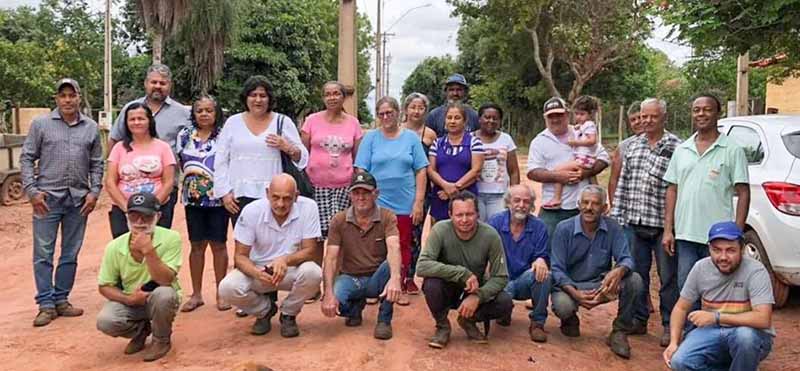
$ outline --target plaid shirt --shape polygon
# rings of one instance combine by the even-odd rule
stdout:
[[[668,183],[662,179],[666,171],[673,153],[682,140],[667,131],[651,150],[646,136],[642,135],[631,141],[627,149],[615,197],[615,205],[619,206],[616,215],[622,223],[626,224],[656,227],[663,227],[665,206],[665,196]]]

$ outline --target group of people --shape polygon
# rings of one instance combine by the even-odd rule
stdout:
[[[764,265],[743,255],[742,237],[749,204],[747,162],[742,149],[716,129],[721,103],[712,95],[700,95],[692,102],[692,121],[697,131],[685,142],[665,129],[666,103],[653,97],[630,106],[628,117],[633,134],[610,155],[599,142],[594,118],[598,105],[592,97],[579,97],[571,108],[557,96],[542,105],[546,128],[530,142],[526,178],[543,184],[543,208],[534,216],[535,192],[522,183],[514,139],[500,130],[504,111],[497,104],[484,104],[476,111],[464,103],[470,85],[457,73],[445,82],[446,105],[430,109],[427,97],[413,92],[401,102],[387,96],[376,101],[377,128],[363,132],[358,120],[343,109],[347,92],[343,84],[331,81],[322,87],[325,110],[307,116],[299,130],[287,115],[277,113],[273,86],[261,75],[246,80],[239,96],[243,111],[226,119],[213,96],[199,96],[189,109],[169,98],[173,77],[165,65],[153,65],[147,70],[144,97],[126,104],[110,134],[108,159],[104,161],[97,124],[79,111],[80,85],[70,78],[56,83],[56,110],[34,121],[21,155],[24,186],[33,206],[34,270],[39,310],[33,326],[45,326],[58,317],[80,316],[84,311],[68,302],[87,221],[104,185],[113,204],[108,216],[113,239],[106,247],[98,277],[99,293],[109,300],[97,316],[97,329],[108,335],[130,338],[125,354],[143,351],[146,362],[159,359],[170,351],[172,324],[178,311],[190,312],[203,305],[202,282],[206,247],[211,247],[217,288],[216,308],[256,318],[249,332],[257,336],[269,333],[278,311],[281,337],[299,336],[297,318],[304,305],[319,299],[323,315],[344,317],[345,327],[360,327],[365,305],[378,304],[374,338],[391,340],[394,304],[408,305],[407,295],[420,293],[414,277],[422,278],[422,291],[436,327],[428,346],[444,349],[451,337],[450,310],[457,310],[457,323],[472,342],[487,343],[491,321],[510,327],[514,300],[530,300],[528,335],[534,342],[547,342],[546,323],[550,301],[564,337],[580,337],[580,312],[618,299],[619,309],[607,342],[613,352],[626,359],[632,355],[627,336],[647,334],[650,312],[649,273],[654,253],[660,282],[659,301],[665,362],[674,369],[753,369],[769,352],[775,332],[771,327],[772,290]],[[184,206],[191,249],[189,255],[192,293],[182,306],[178,273],[182,264],[182,240],[172,228],[173,210],[179,199]],[[231,221],[235,242],[234,269],[228,273],[227,230]],[[593,178],[611,164],[610,195]],[[54,273],[53,258],[58,227],[62,229],[60,258]],[[422,226],[429,215],[433,224],[422,249]],[[304,171],[308,178],[289,175],[286,163]],[[300,196],[303,182],[310,182],[313,192]],[[279,304],[277,291],[288,291]]]

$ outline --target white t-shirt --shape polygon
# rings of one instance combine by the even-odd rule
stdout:
[[[580,125],[573,126],[573,131],[574,139],[579,140],[584,140],[587,135],[597,135],[597,128],[596,124],[592,121],[587,121]],[[591,146],[582,146],[574,147],[575,154],[594,157],[597,151],[597,144]]]
[[[505,192],[509,185],[510,179],[507,168],[508,153],[515,150],[517,148],[511,136],[504,132],[500,132],[499,137],[492,143],[483,142],[484,154],[484,163],[477,184],[479,193],[486,193],[501,194]]]
[[[278,257],[289,255],[297,251],[302,240],[307,239],[315,239],[321,236],[318,207],[315,201],[299,195],[297,200],[293,205],[289,215],[282,225],[278,225],[272,214],[268,198],[263,198],[252,202],[243,209],[234,229],[235,240],[251,247],[250,258],[255,265],[261,267],[271,262]]]

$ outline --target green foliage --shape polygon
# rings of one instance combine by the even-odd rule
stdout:
[[[458,67],[454,59],[449,55],[441,57],[428,57],[418,64],[405,81],[402,88],[402,95],[404,97],[413,92],[418,92],[426,95],[429,99],[432,107],[438,106],[444,103],[443,85],[448,76],[458,71]]]

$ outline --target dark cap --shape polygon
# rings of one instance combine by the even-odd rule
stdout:
[[[463,86],[466,88],[470,87],[469,86],[464,76],[460,74],[454,74],[450,76],[449,76],[445,84],[445,86],[452,84],[458,84]]]
[[[130,196],[128,200],[127,207],[128,212],[134,211],[142,213],[148,215],[152,215],[160,210],[160,204],[157,198],[152,193],[144,192],[140,192]]]
[[[566,102],[562,99],[557,97],[553,97],[549,99],[544,103],[543,110],[544,116],[548,116],[549,114],[556,113],[566,113],[567,111],[566,106]]]
[[[708,242],[718,239],[723,239],[732,241],[736,241],[743,238],[743,234],[741,230],[735,222],[731,221],[722,221],[724,222],[719,222],[712,225],[709,231],[708,238]]]
[[[351,191],[357,188],[361,188],[372,191],[377,188],[377,184],[375,178],[368,172],[364,171],[355,173],[352,178],[350,187],[349,187],[348,191]]]
[[[74,89],[76,93],[80,94],[80,87],[77,81],[73,79],[69,78],[64,78],[60,80],[59,80],[57,84],[56,85],[56,93],[58,93],[64,85],[68,85],[70,86]]]

